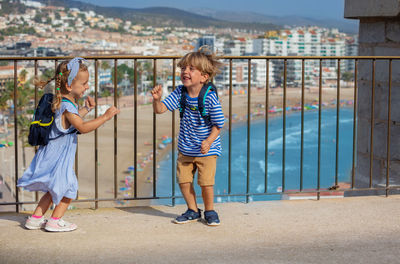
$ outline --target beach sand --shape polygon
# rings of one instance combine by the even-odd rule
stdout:
[[[125,182],[126,176],[131,175],[127,172],[128,166],[134,166],[134,118],[133,95],[119,98],[119,103],[121,111],[117,118],[117,175],[118,197],[133,197],[133,189],[120,192],[119,188],[126,187]],[[152,153],[153,123],[153,112],[151,104],[138,106],[137,157],[138,163],[144,165],[142,171],[138,171],[137,197],[149,197],[153,195],[152,171],[153,165],[151,158]],[[114,120],[111,120],[98,129],[98,190],[99,198],[114,198]],[[95,198],[95,155],[94,132],[78,136],[78,161],[79,199]],[[247,120],[247,94],[232,95],[232,113],[235,118],[232,122],[243,122]],[[161,140],[162,136],[172,137],[172,113],[168,112],[156,116],[157,138],[157,147]],[[251,105],[252,113],[265,113],[265,89],[251,89]],[[301,88],[287,88],[287,106],[294,106],[301,101]],[[282,107],[283,89],[274,89],[269,94],[269,106]],[[327,103],[336,100],[336,89],[330,88],[323,88],[322,101]],[[318,88],[314,87],[305,91],[305,103],[310,104],[318,99]],[[229,112],[229,96],[221,91],[220,99],[225,117]],[[352,88],[342,88],[340,91],[342,100],[352,100],[354,91]],[[157,151],[157,161],[161,160],[172,149],[169,143],[166,148]],[[151,200],[141,200],[139,201],[129,201],[123,204],[130,206],[139,205],[148,205]],[[27,147],[27,167],[34,155],[33,148]],[[106,98],[100,98],[98,105],[113,103],[113,97]],[[179,132],[179,114],[175,111],[176,136]],[[100,202],[101,207],[117,206],[116,202]],[[73,203],[77,207],[92,207],[94,203]],[[24,192],[23,200],[32,200],[35,195]],[[6,148],[6,155],[13,155],[15,148]],[[19,163],[22,168],[22,151],[19,151]],[[263,118],[263,115],[253,115],[251,119]],[[228,130],[228,122],[226,122],[224,130]],[[336,107],[334,104],[325,107]]]

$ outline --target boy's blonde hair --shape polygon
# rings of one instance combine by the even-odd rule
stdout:
[[[199,70],[203,75],[206,74],[210,77],[207,80],[207,82],[213,78],[220,72],[220,68],[223,64],[217,60],[216,55],[210,50],[209,46],[201,46],[198,51],[187,53],[178,63],[178,67],[183,68],[181,67],[192,66]]]
[[[68,90],[66,89],[66,85],[68,82],[68,77],[71,71],[67,69],[67,65],[70,61],[64,61],[59,64],[56,69],[55,74],[54,76],[46,81],[37,79],[35,79],[34,84],[40,88],[43,88],[52,81],[55,80],[55,94],[52,105],[52,111],[54,112],[59,109],[61,104],[62,98],[62,94],[68,94]],[[88,71],[88,70],[87,66],[82,63],[80,63],[79,67],[79,71]]]

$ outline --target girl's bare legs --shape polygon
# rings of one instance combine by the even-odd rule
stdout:
[[[33,215],[38,216],[43,216],[49,208],[52,203],[52,198],[49,192],[47,192],[40,200],[33,214]]]
[[[45,230],[47,231],[54,232],[64,232],[76,230],[78,225],[59,219],[63,217],[72,199],[64,197],[63,197],[59,204],[54,208],[53,212],[51,217],[46,224]]]
[[[53,212],[51,217],[55,218],[59,218],[63,217],[63,216],[72,200],[72,199],[64,197],[63,198],[60,202],[55,208]]]

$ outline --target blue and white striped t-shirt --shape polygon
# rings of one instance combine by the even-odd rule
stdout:
[[[192,98],[186,93],[186,107],[180,123],[180,130],[178,142],[178,149],[184,156],[201,157],[215,155],[220,156],[222,151],[220,136],[218,136],[212,144],[208,153],[204,154],[201,153],[201,145],[204,140],[207,139],[211,132],[213,126],[217,126],[218,128],[222,128],[224,124],[224,117],[221,106],[216,93],[212,91],[207,94],[204,107],[207,115],[210,115],[211,124],[207,125],[204,119],[197,108],[198,106],[198,98]],[[182,86],[178,86],[169,96],[162,101],[170,112],[179,108],[182,91]],[[196,107],[196,110],[192,110],[193,107]]]

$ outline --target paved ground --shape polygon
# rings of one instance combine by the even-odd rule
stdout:
[[[220,214],[222,222],[220,227],[209,227],[200,222],[183,225],[171,224],[171,219],[184,210],[184,206],[169,207],[163,206],[148,207],[100,209],[96,211],[89,209],[70,210],[64,218],[79,224],[79,229],[70,233],[49,233],[40,230],[32,231],[23,229],[21,225],[28,213],[0,213],[0,263],[175,263],[392,263],[400,263],[400,195],[388,197],[367,197],[323,200],[289,201],[217,204],[216,208]]]

